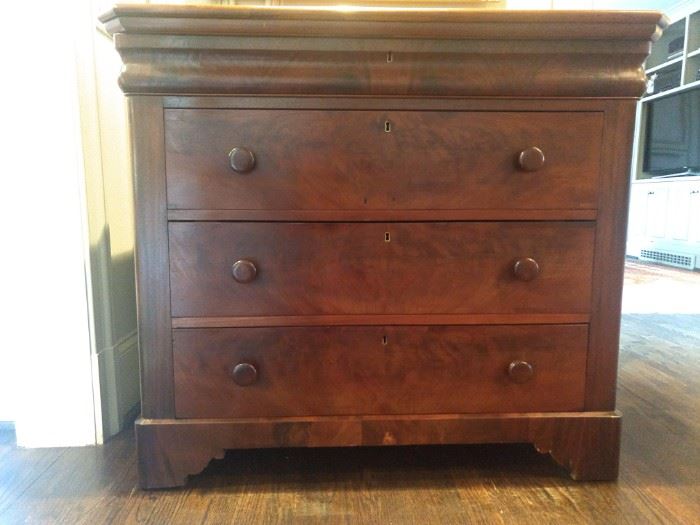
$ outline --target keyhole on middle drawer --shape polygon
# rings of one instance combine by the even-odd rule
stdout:
[[[384,239],[387,243],[391,241],[391,237],[389,232],[385,232],[385,234]]]
[[[388,133],[392,131],[392,126],[391,122],[387,120],[384,124],[384,131]]]
[[[383,346],[387,346],[388,344],[388,339],[387,335],[383,335],[382,340],[382,344]]]

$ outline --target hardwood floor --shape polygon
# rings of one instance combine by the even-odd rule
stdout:
[[[546,456],[541,456],[528,445],[505,445],[344,449],[231,451],[224,460],[213,462],[203,474],[193,477],[185,490],[141,492],[136,489],[136,466],[132,432],[124,432],[102,447],[16,450],[11,433],[0,430],[0,524],[51,523],[83,524],[122,523],[185,524],[244,523],[453,524],[476,523],[597,524],[700,523],[700,314],[624,314],[624,318],[617,406],[624,413],[621,471],[618,483],[574,483]],[[660,277],[630,263],[626,281],[628,289]],[[690,287],[700,283],[700,273],[682,272]]]

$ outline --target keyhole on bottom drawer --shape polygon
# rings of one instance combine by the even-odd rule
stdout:
[[[388,344],[388,338],[385,334],[382,338],[382,344],[383,346],[387,346]]]

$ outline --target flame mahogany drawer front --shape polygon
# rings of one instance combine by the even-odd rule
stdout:
[[[587,313],[590,308],[594,224],[589,222],[453,222],[417,223],[304,223],[172,222],[169,228],[171,270],[172,314],[177,317],[294,315],[359,314],[529,313]]]
[[[165,111],[165,138],[168,206],[173,209],[298,210],[495,209],[596,209],[603,119],[601,113],[531,112],[476,112],[237,110],[169,109]]]
[[[517,412],[581,410],[583,406],[587,337],[587,326],[583,325],[523,326],[449,326],[266,328],[191,329],[174,331],[175,389],[176,415],[184,418],[249,417]]]

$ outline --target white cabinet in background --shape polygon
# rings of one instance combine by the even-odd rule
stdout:
[[[694,257],[696,268],[700,268],[700,176],[671,179],[654,179],[634,181],[631,188],[627,248],[627,255],[640,257],[643,250]]]

